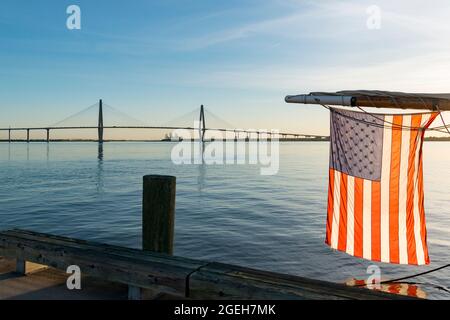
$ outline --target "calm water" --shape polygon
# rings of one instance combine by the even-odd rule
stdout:
[[[106,143],[100,158],[97,143],[10,144],[0,142],[0,230],[16,227],[139,248],[141,244],[141,206],[142,176],[148,174],[167,174],[177,176],[177,201],[175,255],[223,262],[339,282],[343,282],[351,278],[366,279],[366,267],[373,263],[332,251],[324,245],[327,194],[328,143],[280,143],[280,174],[273,176],[261,176],[258,165],[215,166],[195,165],[174,166],[170,160],[171,143]],[[450,179],[450,142],[426,142],[424,155],[426,204],[429,245],[432,264],[428,267],[394,266],[379,263],[384,278],[389,279],[416,273],[450,263],[450,205],[449,201]],[[450,270],[443,270],[434,274],[411,280],[420,283],[420,288],[431,298],[450,298],[450,294],[434,285],[450,286]]]

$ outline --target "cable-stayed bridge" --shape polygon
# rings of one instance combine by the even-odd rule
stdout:
[[[8,135],[7,140],[1,140],[10,142],[19,141],[24,141],[28,142],[37,141],[44,141],[48,142],[52,141],[52,131],[81,130],[96,130],[96,139],[84,139],[91,141],[97,141],[102,144],[105,140],[103,132],[107,129],[146,130],[161,130],[165,131],[184,130],[192,132],[197,134],[197,139],[202,141],[215,140],[214,137],[207,138],[207,132],[216,132],[222,134],[222,140],[224,134],[235,141],[243,139],[248,141],[252,139],[258,140],[264,137],[268,139],[291,140],[327,140],[328,136],[299,133],[285,132],[281,132],[274,130],[241,129],[233,128],[233,126],[219,117],[210,112],[206,111],[203,105],[200,108],[178,118],[173,120],[169,123],[162,125],[149,126],[140,120],[134,118],[106,104],[101,100],[99,102],[52,125],[37,127],[16,127],[0,128],[1,133],[7,131]],[[45,132],[45,139],[32,139],[31,134],[36,131]],[[26,139],[15,139],[12,134],[16,132],[26,132]],[[161,140],[169,140],[180,139],[171,134],[167,134]],[[80,118],[88,116],[88,120],[84,120],[89,125],[79,125],[80,119]],[[196,120],[195,126],[182,124],[187,119],[190,121]],[[105,110],[108,115],[110,120],[106,126],[104,120]],[[214,124],[207,127],[207,118]],[[60,140],[70,140],[68,139],[57,139]],[[73,139],[78,141],[82,139]]]

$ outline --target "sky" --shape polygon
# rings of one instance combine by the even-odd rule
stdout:
[[[450,2],[437,0],[426,6],[420,1],[358,1],[232,0],[225,1],[187,0],[80,1],[50,0],[31,1],[19,0],[1,0],[0,6],[0,126],[44,126],[52,124],[94,104],[101,98],[109,105],[150,125],[164,124],[205,104],[208,110],[238,128],[274,129],[313,134],[328,134],[328,112],[317,106],[292,105],[284,103],[284,97],[289,94],[357,89],[372,89],[413,92],[450,92]],[[78,5],[81,10],[81,30],[69,30],[66,25],[68,5]],[[370,9],[374,4],[380,13],[379,28],[369,28],[367,23],[374,13]]]

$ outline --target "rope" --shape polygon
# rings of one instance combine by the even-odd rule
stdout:
[[[361,111],[378,120],[381,122],[391,125],[391,128],[399,129],[414,130],[423,130],[423,128],[421,127],[415,127],[409,126],[399,125],[376,116],[366,111],[360,107],[356,107],[361,110]],[[367,124],[373,126],[381,128],[384,128],[384,125],[367,121],[365,120],[357,119],[339,112],[336,108],[332,108],[328,106],[321,104],[321,106],[327,109],[331,112],[333,111],[339,113],[341,116]]]
[[[436,104],[435,107],[439,114],[444,125],[436,127],[429,128],[426,130],[432,131],[449,134],[450,136],[449,124],[448,126],[445,122],[438,104]],[[394,127],[401,129],[414,130],[419,130],[423,128],[417,127],[398,125],[393,123],[377,117],[373,114],[368,112],[359,106],[355,106],[360,110],[365,113],[366,113],[379,120],[389,124]],[[398,109],[402,109],[399,104],[396,97],[390,95],[386,95],[392,99],[393,103],[397,106]],[[423,103],[424,109],[428,109],[427,105],[422,97],[412,96],[410,95],[407,97],[419,99]],[[372,108],[377,108],[374,103],[370,96],[365,96],[372,106]],[[330,110],[329,106],[326,108]],[[318,98],[316,101],[319,102]],[[447,131],[440,130],[444,129]]]
[[[438,111],[442,122],[448,134],[450,135],[450,131],[447,124],[446,124],[442,114],[441,110],[440,110],[438,105],[436,105],[436,107]]]
[[[379,120],[397,127],[399,128],[413,130],[418,130],[423,129],[420,127],[407,126],[401,125],[397,125],[393,123],[377,117],[371,113],[368,112],[361,107],[357,106],[358,109],[367,114]],[[437,105],[436,106],[439,114],[444,125],[444,126],[428,128],[427,130],[434,131],[442,133],[448,133],[450,136],[450,131],[448,127],[444,121],[442,113]],[[444,130],[439,130],[442,128],[446,128],[446,132],[442,131]],[[422,98],[423,103],[425,104],[425,103]]]
[[[368,115],[384,123],[388,124],[392,127],[390,128],[400,129],[411,130],[409,131],[418,130],[422,130],[425,128],[421,127],[416,127],[403,125],[399,125],[389,121],[385,120],[384,118],[378,117],[371,113],[365,110],[361,107],[360,106],[356,106],[359,110]],[[323,107],[329,110],[330,112],[333,111],[337,112],[342,116],[354,120],[356,120],[362,123],[369,124],[369,125],[381,128],[385,126],[363,120],[357,119],[338,112],[337,109],[321,104],[319,104]],[[443,128],[444,128],[444,126],[447,131],[440,130],[441,127],[429,128],[426,130],[433,131],[443,133],[448,133],[450,136],[450,130],[448,129],[448,125],[444,124]],[[443,118],[441,112],[439,111],[440,116],[441,114],[441,118],[443,121]],[[370,102],[370,97],[369,100]]]

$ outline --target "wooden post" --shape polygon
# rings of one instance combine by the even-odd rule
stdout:
[[[25,260],[20,259],[16,259],[16,273],[20,274],[21,275],[26,275],[26,264],[27,264]]]
[[[176,178],[172,176],[149,175],[143,177],[143,203],[142,226],[142,232],[143,250],[150,251],[172,255],[173,253],[175,214]],[[141,300],[141,289],[134,286],[129,286],[128,291],[128,300]]]
[[[151,175],[143,177],[143,224],[142,228],[143,234],[143,249],[149,251],[164,253],[172,255],[173,251],[174,228],[175,222],[175,206],[176,184],[176,178],[172,176],[164,176]]]

